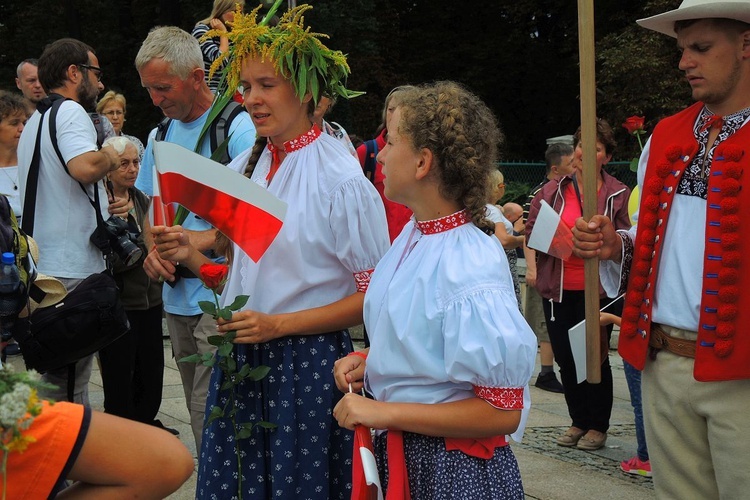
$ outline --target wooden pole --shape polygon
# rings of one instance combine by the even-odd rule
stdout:
[[[594,25],[594,11],[593,0],[578,0],[580,81],[581,123],[581,132],[583,151],[583,218],[588,221],[597,212],[597,182],[595,170],[596,152],[596,101]],[[601,383],[601,365],[599,307],[599,292],[598,259],[585,259],[585,298],[587,381],[593,383]]]

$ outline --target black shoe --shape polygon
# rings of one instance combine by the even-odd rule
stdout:
[[[547,372],[549,373],[539,374],[534,385],[539,388],[545,391],[556,393],[562,393],[564,392],[562,384],[558,381],[554,372]]]
[[[152,424],[153,426],[158,427],[176,436],[178,436],[180,433],[177,429],[171,428],[164,426],[162,422],[159,420],[154,420]]]
[[[6,356],[16,356],[21,354],[21,350],[20,345],[14,342],[12,343],[7,344],[3,351]]]

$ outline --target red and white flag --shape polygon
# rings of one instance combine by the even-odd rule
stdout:
[[[224,234],[237,245],[255,262],[259,260],[281,229],[288,205],[254,182],[239,173],[176,144],[161,141],[154,143],[155,169],[157,176],[153,193],[159,192],[161,203],[178,203],[205,220]]]
[[[158,226],[172,225],[174,218],[174,209],[173,205],[165,205],[162,200],[159,183],[158,173],[155,167],[152,172],[153,195],[152,195],[149,207],[149,222],[151,227]]]
[[[570,228],[562,222],[560,215],[543,199],[530,237],[528,243],[529,247],[565,261],[571,256],[573,249],[572,232]]]

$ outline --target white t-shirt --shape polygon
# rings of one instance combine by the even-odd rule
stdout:
[[[0,168],[0,193],[6,196],[15,215],[20,225],[22,212],[22,208],[20,196],[20,190],[18,184],[18,166],[9,166]]]
[[[81,189],[81,185],[67,173],[56,154],[49,135],[49,112],[46,112],[42,123],[40,168],[37,190],[33,236],[39,247],[40,258],[37,266],[40,273],[60,278],[85,278],[106,268],[102,253],[89,239],[96,227],[96,217],[90,200],[94,200],[94,185],[85,185],[86,193]],[[96,131],[89,116],[81,105],[69,99],[60,106],[56,121],[58,147],[66,163],[82,154],[97,150]],[[19,143],[18,152],[19,168],[18,172],[21,201],[23,206],[28,174],[42,115],[36,110],[23,130]],[[108,202],[103,183],[98,183],[100,211],[105,220],[110,217],[107,211]]]

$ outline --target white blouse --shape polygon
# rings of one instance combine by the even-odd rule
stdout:
[[[365,323],[372,343],[366,366],[366,386],[377,400],[392,402],[443,403],[478,396],[499,409],[522,409],[521,425],[512,436],[517,442],[521,438],[530,406],[528,384],[533,372],[537,348],[536,337],[519,311],[507,259],[498,240],[483,233],[460,212],[436,221],[408,223],[376,268],[365,299]]]
[[[222,295],[222,305],[230,304],[238,294],[250,295],[245,308],[271,314],[293,312],[326,305],[366,289],[371,271],[388,249],[389,240],[382,201],[373,186],[364,176],[358,162],[331,137],[323,134],[315,126],[311,131],[285,145],[286,156],[269,184],[266,180],[270,170],[272,154],[268,148],[263,151],[251,179],[289,205],[282,228],[264,255],[256,264],[236,244],[228,281]],[[229,167],[242,172],[250,154],[250,149],[232,161]]]

